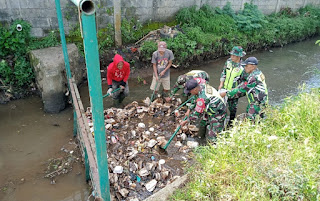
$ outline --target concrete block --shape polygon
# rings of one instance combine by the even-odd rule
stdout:
[[[41,94],[44,105],[44,111],[51,113],[57,113],[65,108],[65,99],[66,101],[65,93],[67,89],[66,86],[67,80],[66,80],[64,59],[62,50],[61,45],[57,47],[52,47],[38,50],[34,50],[30,52],[30,58],[31,64],[34,69],[36,77],[36,82]],[[85,70],[84,65],[80,63],[80,58],[77,47],[73,44],[67,45],[70,64],[72,75],[75,79],[77,84],[81,82],[85,74]]]
[[[46,8],[47,4],[46,5],[46,1],[38,0],[20,0],[20,7],[23,8]],[[54,1],[51,2],[54,4]]]
[[[50,28],[53,29],[58,29],[59,27],[58,21],[57,17],[51,17],[53,18],[48,18],[49,20]]]
[[[6,9],[0,9],[0,21],[8,21],[10,19],[10,15]]]
[[[44,32],[42,28],[33,28],[32,27],[31,32],[30,34],[35,37],[44,37],[44,35],[45,37]]]
[[[10,9],[11,12],[9,12],[11,16],[10,15],[11,19],[13,19],[22,18],[21,9]]]
[[[43,8],[49,9],[47,8],[54,9],[55,11],[56,6],[55,5],[55,1],[49,0],[42,0],[43,6]],[[65,0],[60,0],[60,6],[62,6],[64,1]],[[71,0],[67,0],[69,1]]]
[[[6,0],[0,0],[0,8],[2,9],[6,9],[7,7]]]
[[[6,1],[7,5],[7,7],[8,9],[12,8],[10,9],[15,9],[20,8],[20,0],[16,0],[12,1],[13,0],[7,1],[9,0]]]
[[[48,28],[50,27],[50,24],[48,18],[39,18],[35,17],[37,18],[29,18],[29,20],[33,27],[37,27]]]
[[[53,9],[47,9],[31,8],[22,8],[20,9],[22,17],[25,18],[45,18],[56,17],[56,11]]]

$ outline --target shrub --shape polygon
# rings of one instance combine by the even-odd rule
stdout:
[[[32,50],[45,48],[50,47],[56,46],[60,44],[60,41],[57,35],[58,32],[56,31],[50,31],[48,35],[46,37],[42,38],[37,38],[33,37],[30,42],[28,46],[28,50]]]
[[[244,9],[239,12],[235,17],[236,22],[238,26],[239,30],[250,33],[261,28],[262,28],[263,24],[267,23],[264,16],[257,6],[251,3],[245,3],[244,5]]]
[[[30,65],[30,62],[23,57],[19,57],[16,62],[15,65],[14,72],[16,83],[19,87],[22,87],[31,83],[34,78],[34,74],[32,69]]]
[[[151,60],[153,52],[157,50],[157,44],[153,41],[145,41],[142,45],[140,49],[142,57],[146,59],[147,60]]]
[[[13,80],[13,72],[12,70],[5,60],[1,60],[0,65],[0,77],[5,84],[11,84],[11,83]]]
[[[3,57],[9,55],[22,55],[26,54],[28,42],[30,38],[30,31],[31,27],[30,24],[25,21],[21,20],[15,20],[10,27],[6,29],[7,28],[1,27],[0,30],[0,57]],[[19,31],[16,29],[18,24],[22,25],[22,29],[23,30]]]

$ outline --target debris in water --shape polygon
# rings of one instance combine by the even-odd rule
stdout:
[[[150,181],[151,182],[146,183],[146,187],[147,191],[152,192],[155,188],[157,184],[157,180],[154,179]]]
[[[113,173],[121,174],[123,171],[123,167],[121,166],[116,166],[113,171]]]
[[[187,146],[190,148],[195,148],[199,146],[199,143],[195,141],[187,141]]]
[[[187,145],[186,139],[193,136],[198,132],[196,126],[190,125],[186,125],[182,133],[181,130],[173,140],[174,146],[169,146],[167,155],[161,155],[156,147],[164,147],[175,130],[184,116],[187,108],[182,108],[179,110],[180,118],[170,114],[179,106],[178,99],[171,100],[171,103],[165,103],[163,99],[158,96],[152,103],[148,104],[149,98],[143,101],[144,106],[135,101],[127,105],[123,109],[117,108],[109,108],[104,111],[106,133],[109,170],[110,190],[113,196],[119,200],[145,200],[152,192],[157,191],[169,184],[172,183],[175,176],[180,176],[183,172],[180,162],[188,161],[193,159],[187,154],[193,149]],[[91,109],[92,108],[88,107],[86,113],[87,120],[91,133],[93,133],[93,129]]]

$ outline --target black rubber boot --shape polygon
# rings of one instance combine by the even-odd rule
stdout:
[[[230,117],[229,122],[230,122],[234,120],[236,116],[236,113],[230,113]]]
[[[199,124],[199,128],[198,135],[199,137],[204,138],[206,134],[207,127],[206,124],[204,124],[200,122]]]
[[[230,118],[227,125],[227,128],[232,128],[233,121],[235,118],[236,114],[234,113],[230,113]]]
[[[119,96],[119,103],[122,103],[125,97],[125,94],[124,93],[120,93]]]

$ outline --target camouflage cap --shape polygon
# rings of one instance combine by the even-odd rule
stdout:
[[[185,85],[184,93],[187,94],[189,94],[191,90],[197,87],[198,85],[198,84],[197,80],[193,79],[191,79],[187,81]]]
[[[242,47],[240,46],[235,46],[231,49],[233,50],[229,53],[232,55],[233,55],[241,57],[245,56],[246,54]]]
[[[258,59],[257,61],[256,57],[250,57],[246,59],[241,65],[248,65],[249,64],[254,65],[258,65]]]

